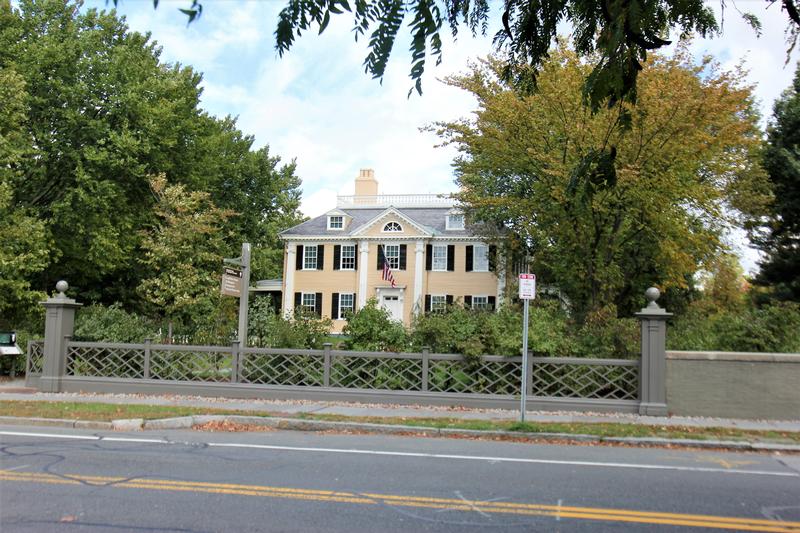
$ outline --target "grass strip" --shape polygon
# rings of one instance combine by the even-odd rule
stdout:
[[[655,426],[625,423],[594,423],[520,422],[509,420],[481,420],[431,417],[427,418],[354,416],[303,413],[295,416],[299,419],[378,424],[387,424],[414,427],[501,431],[528,433],[557,433],[590,435],[602,437],[655,437],[675,439],[714,440],[740,440],[800,444],[800,432],[746,430],[737,428],[674,426]],[[70,402],[25,401],[6,400],[0,402],[0,416],[102,421],[130,418],[156,419],[196,415],[228,415],[271,416],[263,411],[255,411],[174,406]]]

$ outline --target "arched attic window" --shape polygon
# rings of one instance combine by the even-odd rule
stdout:
[[[392,221],[393,222],[389,222],[384,226],[383,231],[384,232],[402,232],[403,230],[400,224],[396,222]]]

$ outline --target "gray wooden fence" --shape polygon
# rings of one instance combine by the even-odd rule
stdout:
[[[63,291],[43,304],[47,309],[45,340],[29,342],[27,354],[27,383],[44,391],[179,394],[249,398],[282,398],[390,403],[449,405],[517,409],[521,390],[522,357],[486,356],[469,360],[458,354],[414,353],[335,351],[329,343],[321,350],[300,350],[240,347],[237,341],[228,346],[155,345],[148,340],[139,344],[72,341],[74,313],[81,305],[66,297]],[[642,357],[636,360],[614,359],[528,357],[527,409],[569,409],[666,414],[665,393],[665,319],[670,315],[655,305],[657,294],[649,293],[650,304],[637,315],[642,321]]]

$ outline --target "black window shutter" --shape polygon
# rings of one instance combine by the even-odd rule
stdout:
[[[304,249],[303,245],[297,245],[296,250],[296,270],[302,270],[303,266],[303,257]]]
[[[301,304],[302,293],[300,292],[295,292],[294,297],[294,306],[296,310]]]
[[[424,308],[425,313],[429,313],[431,310],[431,295],[427,294],[429,295],[425,295],[425,299],[424,302],[425,310]]]
[[[447,250],[447,271],[454,271],[455,245],[448,245]]]
[[[490,296],[489,295],[488,300],[489,309],[493,311],[495,310],[496,302],[496,297],[494,296]]]
[[[446,295],[446,304],[449,306],[453,304],[453,295]]]
[[[465,295],[464,298],[464,307],[468,309],[472,307],[472,296],[470,295]]]
[[[425,253],[426,257],[425,262],[426,260],[426,270],[429,271],[432,269],[432,245],[428,244],[427,246],[426,244],[426,249]]]
[[[488,259],[489,265],[489,270],[494,272],[496,268],[496,263],[497,247],[494,245],[489,245],[489,255]]]
[[[324,254],[325,246],[323,245],[318,245],[317,248],[317,270],[323,270],[324,268]]]
[[[354,245],[354,269],[357,270],[358,268],[359,245]]]
[[[332,296],[331,319],[337,319],[341,318],[338,313],[339,309],[338,310],[339,302],[339,293],[333,293]]]
[[[407,256],[407,245],[401,243],[399,253],[399,270],[406,270]]]
[[[341,249],[341,245],[334,245],[334,253],[333,266],[333,270],[339,270],[340,268]]]
[[[468,245],[465,247],[466,251],[466,267],[464,271],[469,272],[473,271],[473,245]]]
[[[322,317],[322,293],[317,292],[315,295],[316,300],[315,305],[315,312],[318,317]]]
[[[378,245],[377,250],[377,270],[382,270],[383,268],[384,260],[384,256],[383,249],[382,245]]]

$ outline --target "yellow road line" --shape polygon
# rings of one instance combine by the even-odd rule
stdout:
[[[153,479],[98,476],[60,475],[0,470],[0,481],[6,481],[77,485],[84,484],[123,488],[221,494],[374,505],[379,504],[397,506],[451,510],[456,511],[541,516],[636,523],[660,524],[734,530],[788,533],[800,533],[800,522],[781,522],[771,520],[700,515],[583,507],[559,506],[521,503],[406,496],[401,495],[347,492],[283,487]]]

